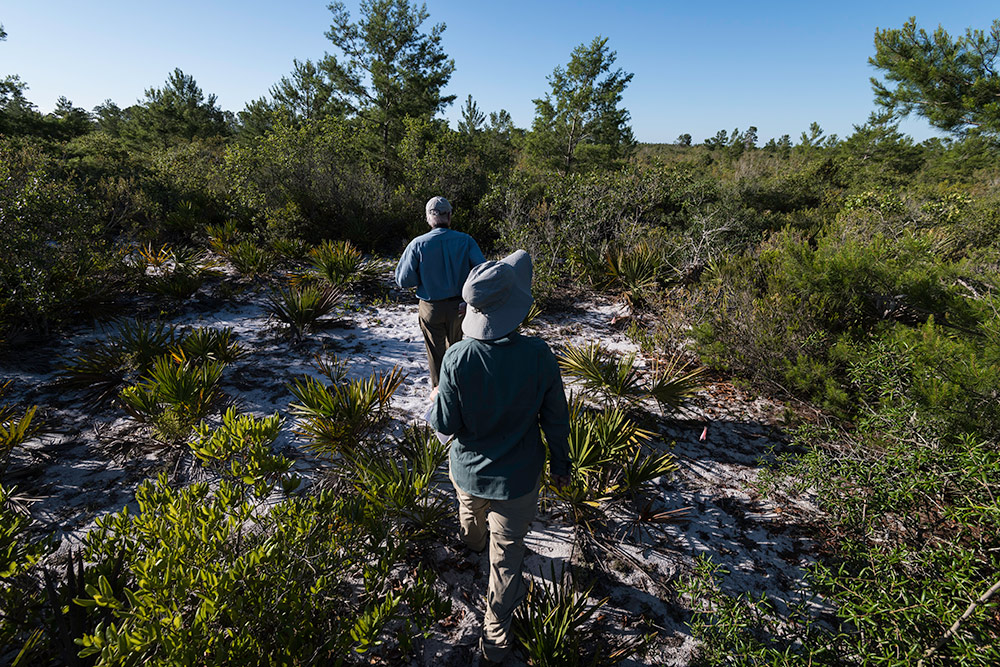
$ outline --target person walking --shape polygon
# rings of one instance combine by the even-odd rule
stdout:
[[[530,256],[521,249],[499,261],[488,261],[473,268],[461,292],[469,307],[461,326],[467,338],[451,346],[444,355],[440,378],[427,418],[431,426],[442,434],[453,435],[450,453],[450,475],[459,503],[459,536],[466,546],[477,552],[489,547],[490,570],[483,630],[479,645],[486,660],[501,662],[511,650],[510,629],[515,609],[527,594],[521,571],[525,552],[524,538],[534,518],[547,451],[540,434],[545,434],[549,455],[550,481],[559,488],[569,483],[569,413],[556,356],[542,339],[519,334],[516,330],[528,313],[533,300],[531,293],[532,266]]]
[[[425,217],[431,231],[415,238],[407,246],[399,261],[395,271],[395,282],[402,288],[415,287],[419,301],[418,320],[425,344],[432,387],[438,387],[441,362],[446,350],[462,339],[461,321],[466,307],[461,300],[462,287],[471,269],[485,260],[477,242],[467,234],[450,229],[452,206],[445,197],[435,196],[425,204]]]

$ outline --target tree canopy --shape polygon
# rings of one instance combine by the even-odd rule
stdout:
[[[377,138],[384,167],[388,167],[392,146],[404,135],[404,118],[430,119],[454,101],[455,96],[441,94],[454,70],[454,63],[441,49],[441,36],[446,26],[442,23],[433,26],[428,34],[420,31],[420,27],[429,16],[425,5],[418,6],[405,0],[361,0],[359,22],[352,22],[349,12],[341,1],[328,5],[334,20],[326,35],[340,54],[327,54],[319,66],[327,74],[336,99]]]
[[[616,160],[625,156],[635,147],[635,140],[629,125],[629,112],[621,106],[622,94],[634,75],[619,68],[612,71],[617,55],[607,47],[608,39],[597,35],[589,45],[582,44],[575,48],[566,67],[557,66],[548,80],[551,88],[544,98],[534,100],[536,113],[528,144],[529,151],[542,162],[566,175],[578,167]]]
[[[228,113],[223,111],[217,104],[217,97],[213,94],[206,96],[193,77],[176,68],[169,76],[163,88],[151,88],[145,91],[145,101],[126,110],[127,121],[122,125],[122,134],[142,143],[151,142],[162,145],[167,145],[179,139],[186,140],[224,135],[229,133],[231,120]]]
[[[911,17],[900,29],[877,30],[875,34],[876,55],[869,59],[870,64],[883,71],[885,82],[871,78],[876,102],[900,118],[913,112],[925,118],[935,127],[958,134],[977,133],[992,135],[1000,134],[1000,76],[995,69],[1000,47],[1000,19],[994,21],[989,32],[967,29],[965,36],[954,39],[940,26],[930,35],[923,29],[918,29],[915,17]]]

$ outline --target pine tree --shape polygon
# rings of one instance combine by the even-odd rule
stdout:
[[[342,1],[329,5],[334,21],[326,34],[340,54],[327,54],[319,66],[329,78],[335,97],[375,140],[379,160],[387,177],[393,169],[393,148],[405,133],[404,118],[429,119],[454,101],[455,97],[443,95],[442,91],[454,70],[454,63],[441,49],[441,36],[446,27],[443,23],[433,26],[428,34],[421,32],[420,27],[429,16],[425,5],[412,5],[406,0],[361,0],[359,22],[353,23]]]
[[[619,68],[612,71],[617,54],[609,50],[606,38],[598,36],[588,45],[582,44],[575,48],[566,69],[558,65],[548,79],[551,89],[543,98],[534,100],[536,114],[528,142],[528,151],[539,162],[565,175],[581,168],[610,164],[630,154],[636,143],[629,124],[629,112],[621,106],[622,94],[634,75]]]
[[[940,26],[930,35],[923,29],[917,29],[915,17],[911,17],[900,29],[877,30],[875,34],[876,55],[868,62],[884,72],[885,84],[873,77],[871,81],[875,94],[875,101],[899,119],[913,112],[925,118],[935,127],[960,135],[973,133],[1000,135],[1000,76],[996,68],[1000,47],[1000,19],[994,21],[989,32],[968,29],[965,36],[954,39]]]

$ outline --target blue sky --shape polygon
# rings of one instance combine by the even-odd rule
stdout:
[[[987,29],[1000,14],[996,1],[941,2],[881,0],[832,2],[728,2],[509,0],[426,0],[430,24],[446,23],[443,48],[455,60],[456,70],[446,91],[459,97],[445,115],[455,125],[462,100],[470,93],[485,112],[506,108],[518,126],[529,128],[534,114],[533,99],[544,95],[553,67],[567,62],[572,48],[603,34],[618,57],[616,65],[635,75],[623,98],[637,139],[647,142],[670,142],[687,132],[699,143],[719,130],[755,125],[762,140],[788,133],[795,139],[814,120],[827,132],[847,136],[873,109],[869,77],[876,73],[868,64],[876,28],[900,27],[912,14],[928,31],[940,25],[956,36],[969,27]],[[5,0],[0,3],[0,20],[9,36],[0,46],[0,76],[17,73],[28,86],[27,96],[43,113],[51,110],[60,94],[88,110],[109,98],[124,108],[144,97],[144,89],[161,86],[175,66],[194,77],[205,93],[215,93],[221,107],[237,112],[291,71],[293,58],[317,60],[333,47],[324,36],[331,18],[326,1],[300,0],[174,0],[170,3],[112,0]],[[901,128],[918,140],[936,135],[924,121],[906,121]],[[357,0],[345,2],[356,18]]]

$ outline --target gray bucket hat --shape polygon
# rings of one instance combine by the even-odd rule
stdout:
[[[472,269],[462,289],[462,298],[469,306],[462,323],[462,331],[470,337],[481,340],[491,340],[500,338],[514,331],[526,317],[533,302],[531,293],[532,263],[530,255],[523,250],[518,250],[499,261],[488,261],[480,264]]]

